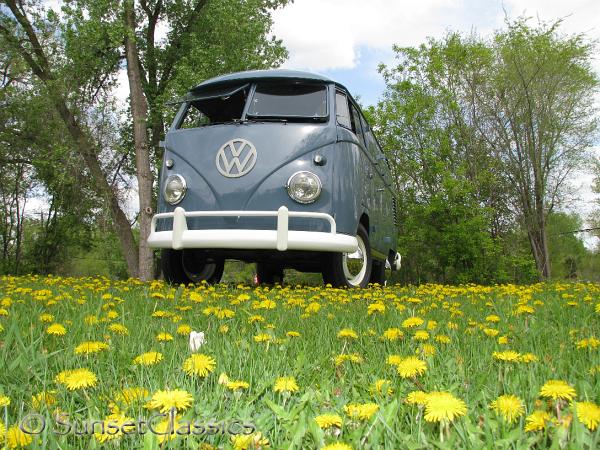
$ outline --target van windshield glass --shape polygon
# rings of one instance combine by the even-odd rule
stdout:
[[[180,124],[179,128],[194,128],[211,125],[236,122],[240,121],[250,88],[248,83],[242,86],[221,88],[196,94],[192,93],[188,101],[189,106]]]
[[[249,106],[247,114],[248,119],[279,118],[300,121],[325,121],[327,117],[327,103],[326,86],[313,84],[257,84],[256,89]]]

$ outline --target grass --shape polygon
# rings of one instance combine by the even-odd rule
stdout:
[[[600,403],[600,342],[590,338],[600,338],[600,285],[590,284],[542,284],[531,286],[467,286],[373,287],[363,290],[340,290],[317,287],[252,288],[245,286],[209,286],[172,287],[162,283],[116,282],[101,278],[1,277],[0,281],[0,361],[0,391],[11,403],[0,409],[7,428],[39,413],[46,422],[45,430],[22,441],[30,448],[198,448],[267,448],[311,449],[343,442],[351,448],[495,448],[562,447],[595,449],[600,445],[599,428],[578,418],[577,401]],[[105,442],[85,429],[86,423],[105,420],[112,413],[137,420],[153,418],[155,426],[166,418],[144,406],[157,390],[182,389],[194,398],[190,407],[179,410],[176,423],[196,422],[187,435],[166,437],[152,432],[113,436]],[[415,390],[448,392],[466,405],[466,414],[441,422],[425,420],[425,407],[407,403],[407,395]],[[215,359],[215,369],[204,377],[187,375],[181,368],[191,353],[184,325],[205,333],[206,341],[199,352]],[[55,380],[60,371],[87,367],[98,378],[92,387],[71,390]],[[521,399],[524,413],[511,423],[489,407],[502,394],[514,394]],[[427,364],[424,374],[403,378],[388,360],[389,355],[416,356]],[[575,402],[540,398],[540,388],[549,380],[563,380],[576,390]],[[352,403],[376,403],[377,411],[368,418],[349,417],[344,407]],[[527,417],[536,409],[550,414],[540,431],[526,431]],[[108,343],[108,349],[94,354],[76,354],[74,348],[87,340]],[[500,361],[494,353],[508,350],[535,355],[535,361]],[[149,367],[133,364],[134,357],[149,351],[161,352],[163,360]],[[299,389],[294,392],[274,392],[274,381],[283,376],[294,377]],[[314,418],[327,412],[339,416],[343,424],[322,430]],[[143,387],[148,393],[128,404],[118,397],[124,388]],[[247,389],[232,391],[219,381],[221,374],[250,384]],[[61,323],[67,330],[64,336],[49,335],[46,330],[53,323]],[[49,404],[35,405],[31,397],[50,390]],[[385,331],[399,328],[404,336],[392,341],[384,337]],[[410,328],[402,326],[409,317],[423,318],[423,324]],[[244,442],[226,432],[254,431]],[[110,329],[113,324],[122,324],[129,332],[122,337]],[[380,394],[372,389],[376,380],[389,380]],[[358,337],[339,338],[340,329],[352,329]],[[158,342],[156,336],[163,331],[174,336],[172,341]],[[15,444],[15,432],[4,436],[4,445]],[[417,330],[428,332],[427,340],[415,340]],[[352,355],[360,362],[340,361],[339,355]],[[298,338],[286,335],[290,331],[299,333]],[[56,422],[69,422],[71,429]],[[99,321],[92,325],[90,315]]]

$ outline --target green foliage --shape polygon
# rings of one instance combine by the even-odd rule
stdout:
[[[559,24],[530,26],[525,18],[507,23],[507,30],[496,32],[491,39],[451,32],[441,40],[431,39],[417,48],[394,47],[398,62],[394,67],[379,66],[387,86],[382,100],[368,112],[390,161],[397,185],[401,223],[399,249],[405,257],[405,281],[482,282],[528,281],[531,277],[531,262],[535,261],[539,276],[549,276],[546,218],[561,199],[563,184],[568,174],[581,164],[597,124],[590,97],[599,83],[590,66],[593,46],[582,36],[562,36],[557,31]],[[522,247],[515,248],[514,236],[525,236],[516,240]]]

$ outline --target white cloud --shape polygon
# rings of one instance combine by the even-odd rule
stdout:
[[[450,25],[444,18],[453,15],[464,1],[458,0],[412,0],[402,1],[374,0],[367,2],[363,0],[299,0],[274,13],[274,34],[282,39],[290,52],[290,58],[285,67],[315,70],[323,70],[355,67],[358,62],[357,48],[361,46],[388,49],[395,43],[406,45],[416,45],[424,41],[427,36],[436,34]]]
[[[360,64],[359,47],[390,50],[393,44],[412,46],[425,42],[427,37],[441,37],[447,30],[468,31],[475,30],[482,35],[503,26],[505,11],[511,19],[523,14],[548,21],[564,18],[563,31],[570,33],[586,32],[591,38],[600,38],[600,0],[503,0],[380,0],[297,0],[284,8],[274,12],[274,34],[283,40],[291,55],[284,67],[320,71],[354,68]]]

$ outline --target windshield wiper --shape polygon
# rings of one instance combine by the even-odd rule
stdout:
[[[246,115],[246,120],[249,122],[277,122],[288,123],[288,119],[284,119],[283,117],[265,116],[256,116]]]

